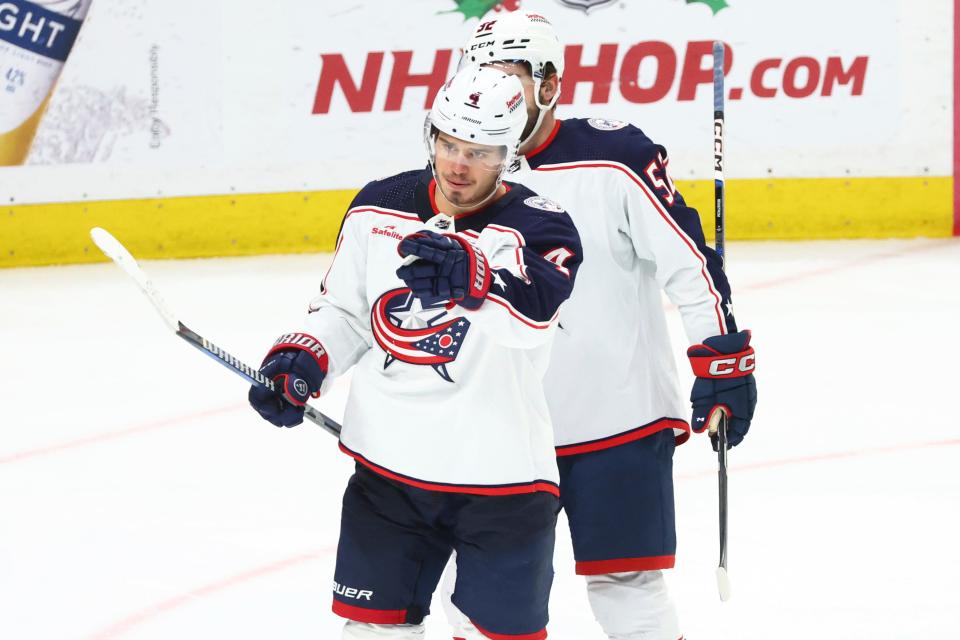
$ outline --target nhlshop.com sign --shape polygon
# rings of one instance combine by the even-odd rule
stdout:
[[[565,46],[565,67],[560,105],[571,105],[579,95],[588,94],[590,104],[610,104],[612,92],[618,92],[620,100],[634,104],[649,104],[671,99],[681,102],[695,100],[699,86],[712,87],[712,41],[689,41],[681,52],[663,40],[633,44],[603,43],[589,57],[582,43]],[[311,112],[316,115],[329,114],[338,94],[350,112],[401,111],[408,89],[426,88],[423,109],[427,108],[456,65],[451,63],[459,54],[449,49],[434,51],[425,69],[412,69],[413,51],[367,52],[361,70],[352,71],[342,53],[321,53],[322,65]],[[843,92],[851,96],[862,96],[866,84],[869,56],[861,55],[846,61],[841,56],[828,56],[821,60],[813,56],[799,56],[788,60],[781,57],[766,58],[753,64],[744,86],[729,87],[728,100],[748,98],[769,99],[780,95],[795,99],[832,96]],[[729,73],[736,58],[732,47],[727,45],[725,72]]]
[[[218,193],[354,189],[372,179],[425,164],[421,122],[434,95],[457,66],[460,48],[480,22],[495,20],[504,9],[518,8],[546,15],[565,44],[565,68],[558,117],[608,117],[633,122],[669,150],[674,179],[710,179],[713,166],[712,41],[727,42],[727,173],[728,178],[951,176],[953,9],[952,0],[843,2],[811,0],[789,6],[767,0],[635,0],[612,2],[589,0],[435,0],[331,2],[276,1],[266,13],[252,0],[236,0],[229,9],[192,0],[136,1],[143,11],[130,11],[131,0],[95,0],[33,143],[29,164],[4,183],[6,202]],[[0,0],[2,36],[59,45],[69,32],[25,12],[26,0]],[[59,164],[56,180],[43,173],[43,164]]]
[[[565,63],[558,117],[603,117],[630,121],[669,148],[678,178],[709,178],[712,165],[710,147],[712,120],[712,43],[716,38],[727,43],[726,83],[731,177],[809,177],[949,174],[950,88],[951,4],[935,0],[921,11],[897,0],[876,0],[868,4],[810,0],[786,15],[780,3],[744,0],[735,3],[652,0],[642,3],[593,3],[587,12],[557,0],[522,0],[515,4],[550,18],[565,46]],[[311,90],[299,118],[309,116],[309,128],[326,141],[349,132],[351,141],[364,140],[372,145],[392,139],[389,169],[400,170],[399,148],[413,148],[406,164],[422,162],[413,135],[404,136],[404,126],[414,132],[437,91],[457,66],[462,44],[477,25],[498,19],[497,6],[475,8],[482,3],[424,0],[396,9],[337,14],[331,25],[336,36],[314,45],[316,61],[305,79]],[[870,18],[871,29],[852,28]],[[363,32],[372,35],[361,39],[348,34]]]

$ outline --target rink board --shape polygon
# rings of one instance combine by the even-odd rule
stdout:
[[[0,268],[103,261],[103,257],[92,244],[87,233],[92,226],[102,226],[114,232],[138,257],[162,259],[332,251],[343,214],[355,194],[355,189],[308,192],[203,196],[5,206],[0,222]],[[727,211],[728,238],[734,239],[813,239],[938,237],[951,236],[953,224],[953,180],[948,177],[903,178],[728,180]],[[709,238],[712,233],[713,181],[676,181],[689,204],[699,209]]]
[[[402,3],[312,3],[278,0],[266,11],[257,3],[241,0],[227,13],[216,3],[137,0],[96,0],[41,122],[25,165],[0,167],[0,267],[99,261],[86,233],[93,224],[108,227],[141,256],[155,258],[247,255],[330,250],[349,198],[366,182],[426,164],[420,131],[426,110],[445,79],[454,71],[465,35],[522,2],[419,0]],[[720,3],[657,0],[647,3],[522,0],[523,9],[548,16],[565,42],[566,63],[558,116],[626,120],[668,149],[674,181],[712,229],[713,120],[711,54],[714,39],[728,45],[725,170],[728,183],[728,232],[733,239],[887,238],[960,234],[960,184],[954,178],[960,165],[960,61],[956,48],[960,0],[933,0],[920,6],[907,0],[877,0],[868,4],[807,0],[802,11],[787,14],[779,4],[755,0]],[[5,76],[0,98],[17,95],[16,74]],[[849,29],[869,18],[871,29]]]

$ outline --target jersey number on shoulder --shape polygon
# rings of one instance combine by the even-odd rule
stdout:
[[[670,206],[674,204],[676,189],[674,184],[668,173],[667,168],[669,164],[669,159],[658,153],[657,158],[653,159],[648,165],[645,170],[646,175],[665,202]]]
[[[569,269],[564,266],[565,262],[575,255],[574,253],[565,247],[554,249],[544,254],[543,257],[547,260],[555,264],[558,270],[569,278],[571,274]]]

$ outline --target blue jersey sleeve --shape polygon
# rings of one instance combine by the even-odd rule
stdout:
[[[537,216],[533,224],[521,226],[517,231],[520,237],[521,270],[518,274],[512,270],[491,265],[494,275],[491,293],[507,301],[514,309],[525,317],[537,322],[548,322],[555,316],[560,306],[572,293],[577,271],[583,259],[580,239],[573,222],[567,214],[560,212]]]

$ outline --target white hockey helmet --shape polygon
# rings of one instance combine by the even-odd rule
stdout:
[[[560,93],[559,89],[550,102],[544,105],[540,98],[540,86],[546,76],[548,64],[552,64],[559,79],[562,79],[564,67],[564,49],[549,20],[540,14],[521,11],[501,12],[493,20],[481,22],[465,44],[460,66],[519,61],[529,63],[534,83],[535,102],[541,111],[550,109],[555,105]]]
[[[432,170],[436,173],[437,137],[440,132],[469,143],[499,147],[501,152],[480,160],[486,169],[498,172],[495,191],[508,167],[513,164],[527,118],[523,87],[519,79],[494,68],[468,67],[459,71],[438,91],[424,124],[424,138]]]

